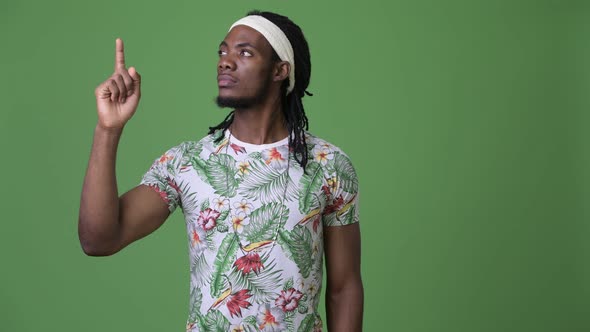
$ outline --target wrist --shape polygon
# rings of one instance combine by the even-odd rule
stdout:
[[[95,133],[97,134],[111,136],[121,136],[123,129],[123,127],[108,127],[104,126],[99,123],[97,123],[95,129]]]

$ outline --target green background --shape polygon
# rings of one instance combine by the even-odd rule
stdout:
[[[209,125],[217,124],[227,113],[214,106],[216,51],[230,24],[254,7],[285,13],[303,28],[311,47],[313,70],[310,89],[316,96],[304,99],[312,132],[340,146],[353,159],[361,184],[362,266],[365,295],[364,331],[491,331],[590,331],[590,190],[588,142],[590,138],[590,4],[586,1],[317,1],[36,1],[3,1],[0,7],[0,138],[2,178],[0,240],[0,331],[183,331],[188,309],[188,258],[183,216],[178,211],[155,233],[109,258],[85,257],[76,238],[79,199],[96,121],[94,88],[113,72],[115,37],[125,41],[127,64],[135,66],[143,77],[143,94],[139,109],[126,128],[118,151],[117,172],[120,194],[134,187],[157,156],[180,141],[202,138]]]

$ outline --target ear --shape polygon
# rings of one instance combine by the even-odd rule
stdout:
[[[274,67],[273,74],[273,81],[277,82],[278,81],[282,81],[288,78],[291,68],[290,63],[286,61],[281,61],[277,63],[276,63]]]

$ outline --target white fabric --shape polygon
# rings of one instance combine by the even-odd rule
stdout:
[[[322,325],[319,306],[323,276],[324,227],[338,227],[358,222],[359,198],[358,182],[355,170],[348,156],[339,147],[306,132],[306,139],[309,157],[305,172],[289,151],[288,137],[272,143],[257,145],[244,142],[224,131],[220,130],[197,141],[186,141],[170,149],[156,159],[141,181],[157,192],[172,212],[178,207],[182,209],[187,229],[190,279],[190,303],[186,332],[223,331],[247,331],[276,332],[320,330]]]
[[[244,17],[234,23],[229,30],[238,25],[243,25],[248,26],[256,30],[265,37],[282,61],[286,61],[290,63],[289,84],[287,91],[287,95],[293,90],[295,83],[295,65],[293,48],[287,37],[281,29],[269,20],[259,15],[250,15],[245,17]]]

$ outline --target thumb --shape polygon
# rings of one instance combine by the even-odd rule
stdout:
[[[130,67],[128,70],[128,72],[131,78],[132,78],[133,90],[139,92],[140,92],[141,81],[141,77],[139,73],[136,71],[135,67]]]

